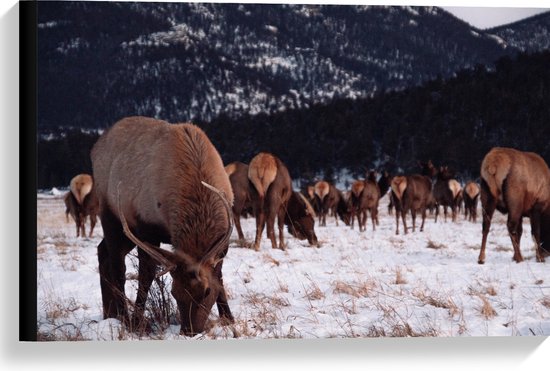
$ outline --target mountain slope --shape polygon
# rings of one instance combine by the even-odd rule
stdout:
[[[209,121],[221,115],[233,118],[246,114],[270,113],[328,102],[338,98],[359,98],[390,90],[399,90],[438,77],[448,77],[461,68],[472,68],[477,64],[490,65],[499,57],[516,53],[518,49],[502,43],[493,36],[476,30],[438,7],[417,7],[179,3],[40,2],[38,6],[39,70],[38,93],[38,127],[41,132],[56,127],[106,128],[121,117],[135,114],[159,117],[171,121]]]
[[[534,52],[546,49],[550,49],[550,11],[523,20],[506,25],[501,26],[488,30],[487,33],[495,35],[506,42],[506,44],[521,51]]]

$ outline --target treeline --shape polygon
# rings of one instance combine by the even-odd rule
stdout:
[[[246,162],[257,152],[262,150],[274,152],[287,163],[294,178],[309,177],[321,173],[329,178],[340,169],[346,168],[355,176],[364,176],[366,168],[384,168],[394,173],[418,171],[417,161],[431,159],[437,164],[445,163],[454,168],[464,178],[474,178],[478,176],[480,162],[487,151],[494,146],[508,146],[536,152],[550,161],[550,64],[550,50],[530,55],[521,54],[515,59],[505,57],[497,61],[492,71],[480,65],[470,70],[461,70],[450,80],[436,79],[419,87],[378,95],[370,99],[334,101],[330,104],[276,114],[244,117],[238,120],[229,120],[221,117],[209,123],[202,124],[226,161],[240,160]]]
[[[430,159],[437,164],[445,163],[457,170],[462,178],[477,178],[481,159],[492,146],[508,146],[539,153],[550,163],[550,60],[550,51],[530,55],[522,54],[514,59],[506,57],[498,60],[492,70],[480,65],[470,70],[462,70],[449,80],[437,79],[418,87],[396,92],[382,93],[368,99],[354,100],[338,100],[329,104],[268,115],[245,116],[236,120],[221,116],[210,122],[196,122],[206,131],[226,163],[237,160],[248,162],[258,151],[270,151],[280,157],[288,166],[293,178],[308,181],[320,173],[330,180],[341,169],[347,169],[355,176],[364,176],[366,168],[386,169],[393,173],[418,171],[417,161]],[[80,172],[91,172],[89,152],[98,135],[69,131],[58,139],[38,140],[38,189],[69,185],[70,178]]]

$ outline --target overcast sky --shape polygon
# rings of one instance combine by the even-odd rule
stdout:
[[[464,20],[473,26],[481,29],[490,28],[496,26],[513,22],[542,12],[550,10],[549,8],[514,8],[476,7],[442,7],[446,10],[452,13],[457,17]]]

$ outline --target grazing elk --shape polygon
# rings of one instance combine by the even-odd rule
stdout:
[[[295,192],[293,191],[286,206],[285,219],[285,223],[290,234],[301,240],[307,239],[310,245],[320,247],[320,245],[315,234],[314,227],[316,214],[306,197],[299,192]]]
[[[495,208],[504,214],[508,213],[507,227],[514,250],[513,260],[518,263],[524,260],[520,251],[520,243],[522,232],[522,217],[530,217],[531,231],[536,247],[536,261],[544,262],[544,256],[549,254],[545,244],[550,244],[550,170],[544,160],[537,154],[530,152],[524,152],[509,148],[501,148],[497,147],[490,150],[483,159],[481,166],[481,201],[483,213],[482,240],[478,263],[482,265],[485,261],[485,252],[487,237]]]
[[[98,247],[98,258],[104,317],[121,319],[135,330],[147,329],[143,314],[148,293],[160,263],[163,273],[170,272],[172,279],[171,292],[177,303],[181,324],[180,333],[191,336],[203,331],[212,306],[216,302],[220,318],[226,321],[233,321],[222,279],[223,258],[227,254],[232,225],[231,205],[233,201],[232,189],[219,154],[204,132],[193,124],[171,124],[147,117],[129,117],[119,121],[99,138],[91,152],[95,187],[99,201],[104,237]],[[137,244],[139,261],[138,288],[133,317],[129,318],[125,293],[125,257]],[[160,243],[170,243],[173,251],[160,248]]]
[[[292,193],[291,180],[289,173],[285,165],[276,157],[269,153],[261,152],[252,159],[249,165],[248,177],[252,184],[251,191],[252,204],[256,220],[256,236],[254,244],[254,248],[257,252],[260,247],[261,236],[266,225],[267,235],[270,240],[273,248],[285,249],[284,236],[283,232],[286,206]],[[279,246],[276,241],[274,229],[275,217],[278,221],[279,237]]]
[[[340,200],[340,194],[334,185],[326,181],[318,181],[314,186],[314,193],[316,201],[319,207],[319,226],[326,226],[326,217],[329,211],[335,216],[336,220],[336,225],[338,225],[338,219],[337,210],[338,204]]]
[[[240,221],[240,218],[243,213],[252,206],[250,194],[250,184],[248,178],[248,165],[241,162],[234,162],[229,164],[224,168],[229,177],[234,196],[234,200],[232,208],[234,221],[240,242],[244,244],[245,240]]]
[[[378,205],[380,197],[380,192],[377,183],[369,179],[365,180],[358,180],[352,183],[350,198],[350,211],[351,227],[353,230],[355,214],[357,217],[360,232],[366,230],[367,211],[370,211],[373,226],[373,230],[375,230],[378,213]]]
[[[93,178],[88,174],[80,174],[71,179],[70,185],[70,190],[64,197],[64,201],[66,208],[65,212],[67,221],[70,214],[76,225],[76,237],[86,237],[85,226],[86,220],[89,215],[90,219],[90,226],[89,237],[93,237],[93,231],[97,222],[97,218],[99,206],[97,198],[93,189]]]
[[[466,184],[463,190],[464,212],[465,218],[475,223],[477,220],[477,208],[479,197],[480,192],[480,188],[478,184],[471,181]]]
[[[391,186],[392,191],[391,196],[396,212],[396,234],[399,235],[399,215],[402,219],[404,232],[407,235],[406,214],[410,210],[412,215],[413,231],[415,231],[416,212],[420,212],[422,216],[422,223],[419,231],[423,231],[424,224],[426,216],[426,210],[428,206],[432,201],[433,197],[431,191],[431,180],[427,176],[416,174],[407,176],[396,176],[392,179]]]

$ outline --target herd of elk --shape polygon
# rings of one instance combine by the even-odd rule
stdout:
[[[69,221],[68,217],[71,216],[76,225],[76,237],[86,237],[85,226],[86,220],[89,215],[90,219],[90,226],[89,237],[93,237],[93,231],[97,222],[97,218],[99,206],[98,200],[94,191],[93,190],[93,179],[91,175],[87,174],[79,174],[71,179],[69,192],[66,193],[64,197],[64,202],[67,210],[65,211],[67,222]]]
[[[355,180],[347,193],[325,180],[312,184],[304,194],[293,190],[289,171],[283,162],[272,153],[260,152],[248,164],[233,162],[224,167],[221,156],[202,130],[192,124],[172,124],[147,117],[128,117],[117,122],[100,136],[91,151],[93,175],[79,174],[71,180],[69,192],[65,195],[66,213],[75,220],[77,237],[85,235],[84,223],[88,215],[91,219],[90,238],[99,214],[104,236],[98,246],[98,259],[104,318],[118,318],[135,331],[150,330],[144,315],[149,290],[155,277],[167,273],[172,276],[172,294],[178,306],[182,334],[193,335],[204,331],[206,321],[215,302],[220,317],[226,324],[234,321],[228,302],[222,276],[223,261],[228,251],[233,222],[241,243],[258,251],[264,227],[272,248],[286,249],[283,227],[295,238],[308,240],[310,245],[319,246],[314,227],[317,211],[319,226],[326,226],[326,215],[332,215],[353,228],[356,216],[360,232],[366,229],[367,212],[371,213],[373,232],[378,224],[378,201],[390,191],[390,203],[395,207],[396,235],[402,219],[404,234],[408,233],[406,217],[410,210],[412,218],[412,232],[416,227],[416,215],[422,215],[421,232],[424,228],[427,209],[436,207],[436,222],[440,206],[451,209],[453,223],[462,198],[466,220],[476,222],[478,200],[480,197],[483,215],[481,251],[477,263],[484,264],[487,239],[494,210],[508,214],[507,227],[514,251],[513,259],[518,263],[523,260],[520,250],[523,217],[529,217],[536,246],[536,260],[542,262],[547,254],[546,243],[550,243],[550,168],[539,155],[507,148],[494,148],[482,159],[480,184],[470,181],[462,188],[447,166],[435,167],[432,162],[420,163],[423,173],[391,176],[384,171],[378,180],[375,172],[369,172],[364,180]],[[138,288],[132,316],[130,316],[125,291],[125,255],[138,246]],[[247,245],[239,219],[247,210],[252,210],[256,224],[254,243]],[[161,242],[172,245],[171,249],[160,248]],[[275,231],[276,218],[278,227],[278,243]]]

